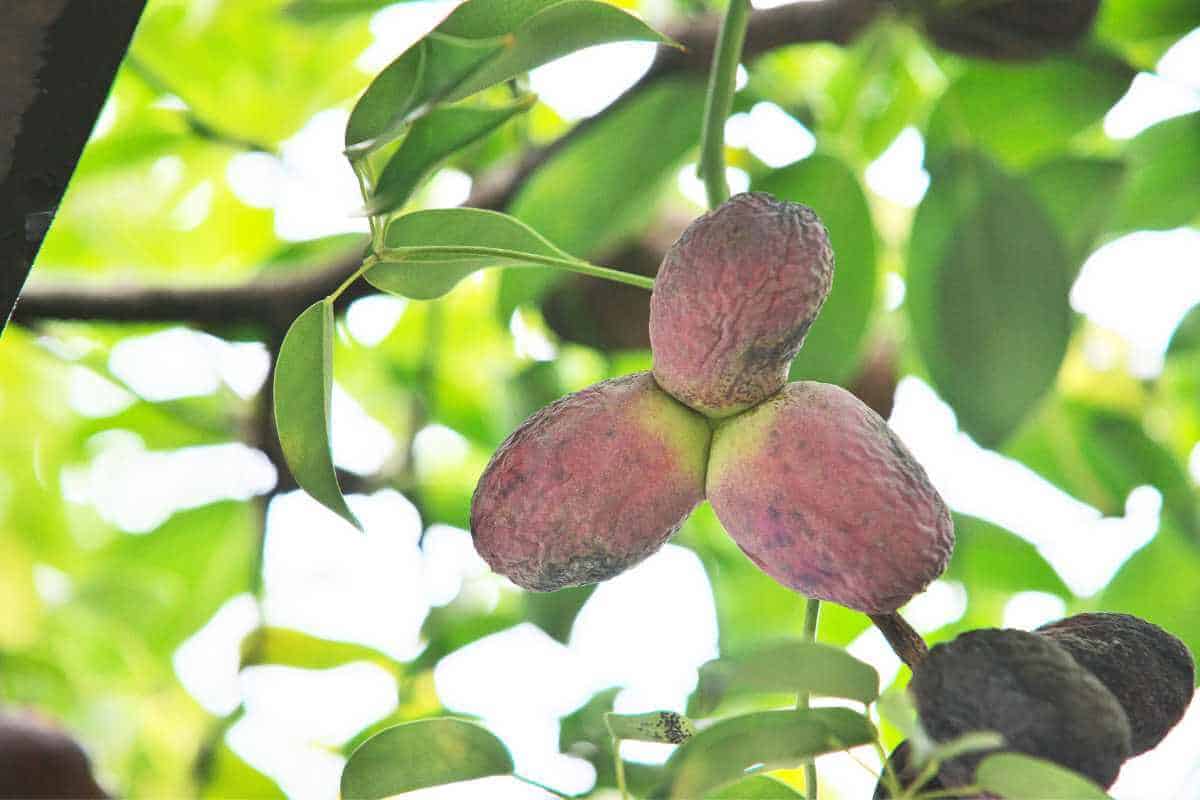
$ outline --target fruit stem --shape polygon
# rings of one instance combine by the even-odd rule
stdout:
[[[812,642],[816,640],[819,617],[820,601],[816,599],[808,599],[806,602],[802,638],[806,641]],[[807,800],[817,800],[818,794],[818,784],[816,768],[814,759],[808,759],[804,765],[805,775],[805,787]],[[806,691],[799,695],[797,706],[798,710],[804,710],[808,708],[810,703],[810,693]]]
[[[870,619],[881,632],[896,655],[911,669],[915,669],[924,659],[928,652],[928,647],[918,632],[914,629],[896,611],[888,614],[869,615]]]
[[[725,173],[724,152],[724,128],[731,109],[736,86],[736,74],[742,51],[748,20],[749,0],[730,0],[718,34],[706,97],[701,140],[701,157],[697,170],[705,184],[709,207],[714,208],[727,200],[730,193]]]

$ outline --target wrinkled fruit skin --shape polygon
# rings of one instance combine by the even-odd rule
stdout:
[[[681,402],[715,419],[733,415],[767,399],[785,385],[790,365],[830,291],[833,272],[833,255],[825,228],[812,210],[800,204],[777,200],[764,193],[741,193],[692,223],[665,255],[656,279],[650,305],[650,335],[655,377],[663,388]]]
[[[107,798],[106,794],[95,781],[88,758],[77,742],[55,725],[31,713],[0,712],[0,798]]]
[[[476,549],[492,568],[528,590],[547,591],[601,581],[615,576],[652,554],[670,537],[703,498],[705,465],[710,437],[708,422],[661,391],[649,373],[643,372],[599,383],[548,405],[526,420],[497,450],[478,483],[472,500],[471,527]]]
[[[1078,772],[1107,788],[1114,782],[1122,764],[1131,754],[1131,730],[1121,704],[1093,674],[1079,665],[1066,650],[1043,635],[1017,630],[981,629],[962,634],[952,642],[936,645],[915,671],[909,686],[925,729],[935,741],[944,742],[971,731],[992,730],[1005,737],[1005,749],[1049,760]],[[943,763],[940,779],[949,786],[970,784],[978,763],[993,750],[967,754]]]
[[[843,388],[818,382],[794,382],[763,404],[721,425],[714,434],[707,481],[707,495],[721,523],[746,554],[772,578],[808,597],[832,601],[867,614],[892,613],[944,571],[953,547],[953,527],[948,509],[915,459],[877,414]]]
[[[1125,710],[1131,724],[1133,756],[1153,749],[1180,720],[1191,702],[1195,687],[1194,661],[1189,650],[1182,641],[1156,625],[1131,615],[1114,613],[1084,613],[1040,627],[1037,632],[1061,646],[1081,665],[1092,672],[1113,694]]]
[[[1019,61],[1036,59],[1072,48],[1088,34],[1100,4],[1099,0],[969,0],[960,4],[929,5],[933,10],[925,20],[925,27],[931,39],[943,49],[963,55],[998,60]]]

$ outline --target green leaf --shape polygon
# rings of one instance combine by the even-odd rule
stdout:
[[[223,741],[217,747],[211,758],[207,779],[202,782],[203,790],[199,796],[205,800],[219,800],[236,797],[246,800],[262,800],[278,798],[282,800],[287,797],[275,782],[249,765]]]
[[[1185,357],[1200,349],[1200,305],[1196,305],[1186,314],[1173,333],[1168,346],[1167,353],[1168,358],[1174,358]]]
[[[1097,38],[1121,46],[1124,52],[1136,58],[1138,65],[1150,70],[1162,54],[1180,37],[1200,26],[1200,6],[1192,0],[1104,0],[1100,7],[1094,30]]]
[[[1127,175],[1125,164],[1120,161],[1069,156],[1042,163],[1029,173],[1030,187],[1049,213],[1058,228],[1069,253],[1069,275],[1073,279],[1114,213],[1113,197],[1117,197]]]
[[[1200,215],[1200,193],[1194,190],[1200,180],[1200,111],[1161,122],[1141,132],[1127,145],[1126,156],[1130,165],[1130,176],[1116,202],[1117,208],[1111,231],[1148,230],[1164,230],[1190,224]]]
[[[456,208],[419,211],[398,217],[389,224],[386,234],[386,246],[390,248],[425,246],[477,246],[570,260],[575,260],[523,223],[505,214],[480,209]],[[522,260],[519,256],[505,258],[493,256],[432,254],[428,255],[411,255],[400,261],[383,261],[366,272],[366,279],[380,290],[415,299],[432,299],[446,294],[462,279],[473,272],[489,267],[531,266],[537,263]]]
[[[579,49],[608,42],[634,40],[661,42],[668,41],[635,16],[600,0],[530,0],[514,3],[497,0],[467,0],[434,30],[407,50],[379,74],[356,104],[347,127],[347,148],[371,147],[399,135],[408,121],[429,109],[430,104],[454,102]]]
[[[401,207],[430,172],[446,159],[460,149],[486,136],[517,114],[530,109],[536,98],[532,95],[526,95],[514,103],[496,108],[449,107],[436,109],[417,119],[411,126],[398,150],[388,162],[376,184],[374,193],[366,207],[366,213],[374,215],[383,214]]]
[[[275,664],[307,669],[328,669],[355,662],[366,661],[380,666],[394,674],[398,673],[398,665],[391,657],[373,648],[363,645],[326,639],[294,630],[277,627],[268,627],[255,630],[241,642],[241,665]]]
[[[768,711],[725,719],[700,732],[677,750],[667,762],[669,798],[697,798],[742,779],[748,769],[760,764],[762,770],[796,767],[804,760],[818,754],[840,750],[872,741],[876,733],[870,721],[860,714],[844,708],[822,708],[803,711]]]
[[[611,734],[617,739],[679,744],[693,736],[695,732],[695,728],[689,719],[673,711],[656,711],[639,714],[623,714],[609,713],[605,714],[605,722]]]
[[[324,299],[307,308],[291,325],[281,346],[275,369],[274,390],[274,406],[276,425],[282,451],[289,468],[300,487],[320,503],[361,530],[361,526],[347,505],[337,480],[330,444],[330,407],[332,383],[333,308],[330,300]]]
[[[1026,591],[1043,591],[1068,599],[1072,594],[1050,564],[1040,555],[1035,546],[1005,529],[971,516],[956,513],[954,551],[944,577],[960,581],[972,591],[985,588],[1007,593]]]
[[[620,104],[570,142],[530,176],[507,210],[569,251],[585,257],[595,255],[617,244],[621,239],[649,225],[660,191],[698,141],[704,93],[703,82],[680,79],[659,82]]]
[[[341,796],[347,800],[373,800],[423,788],[495,775],[512,774],[513,766],[511,756],[501,741],[483,727],[464,720],[443,718],[418,721],[395,726],[371,737],[350,755],[341,777]]]
[[[823,644],[796,640],[778,642],[737,658],[723,658],[708,662],[700,668],[698,686],[689,713],[695,716],[709,716],[728,694],[752,692],[807,692],[816,696],[839,697],[870,703],[879,696],[879,677],[875,669],[851,656],[843,649]]]
[[[911,744],[914,754],[924,754],[932,751],[936,745],[932,739],[924,729],[915,706],[908,692],[903,689],[892,689],[881,695],[877,702],[877,707],[881,716],[898,729]]]
[[[713,800],[804,800],[805,795],[790,786],[770,776],[764,775],[757,775],[744,779],[709,796]]]
[[[500,52],[473,72],[449,93],[444,101],[450,102],[467,96],[577,50],[600,44],[619,41],[637,41],[666,42],[670,41],[638,18],[610,4],[596,0],[565,0],[541,10],[512,31]]]
[[[959,426],[984,446],[994,446],[1005,439],[1052,386],[1067,346],[1070,329],[1068,257],[1056,227],[1022,181],[1005,176],[978,156],[956,155],[934,167],[931,187],[916,214],[909,247],[907,308],[918,348],[939,393],[957,411]]]
[[[353,151],[370,148],[401,135],[410,117],[440,99],[475,68],[497,53],[499,48],[493,39],[474,41],[440,34],[435,31],[416,43],[378,74],[355,105],[348,122],[345,141],[348,150]]]
[[[754,187],[782,198],[809,205],[815,210],[827,228],[836,259],[833,285],[829,296],[791,368],[791,378],[837,382],[847,377],[855,368],[876,297],[877,275],[876,237],[866,197],[853,170],[841,160],[829,155],[818,154],[764,176]]]
[[[988,791],[1010,798],[1054,797],[1075,800],[1112,800],[1100,787],[1077,773],[1045,760],[1013,753],[1001,753],[986,758],[979,764],[975,776],[976,783]]]
[[[1064,149],[1069,139],[1100,120],[1127,90],[1135,72],[1121,60],[1102,51],[1047,58],[1032,63],[1014,64],[972,61],[960,77],[945,92],[932,111],[925,133],[927,152],[933,154],[974,145],[986,150],[1008,165],[1021,167]]]
[[[1165,447],[1149,437],[1139,421],[1124,414],[1079,402],[1063,400],[1046,406],[1036,420],[1011,442],[1008,452],[1069,493],[1095,506],[1108,516],[1123,516],[1128,493],[1139,486],[1151,484],[1163,495],[1163,511],[1180,530],[1200,540],[1200,513],[1197,496],[1184,465]]]

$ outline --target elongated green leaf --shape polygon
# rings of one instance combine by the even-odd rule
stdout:
[[[982,148],[1010,166],[1025,166],[1063,149],[1071,137],[1099,121],[1127,90],[1135,71],[1113,55],[1095,52],[1052,57],[1023,65],[973,61],[964,73],[948,88],[931,113],[926,132],[927,153],[935,154],[972,145]]]
[[[395,726],[371,737],[352,753],[342,773],[341,794],[345,800],[375,800],[423,788],[495,775],[511,774],[513,767],[511,756],[501,741],[481,726],[459,719],[445,718],[418,721]]]
[[[1066,349],[1070,328],[1068,256],[1056,227],[1023,182],[1006,176],[977,156],[956,155],[934,167],[932,184],[915,217],[909,251],[907,309],[919,349],[939,394],[957,411],[959,426],[987,447],[1003,441],[1053,384]]]
[[[1112,800],[1101,788],[1086,778],[1070,770],[1045,760],[1013,753],[1002,753],[985,758],[976,769],[976,783],[985,789],[1007,798],[1069,798],[1073,800]]]
[[[1138,134],[1127,147],[1126,156],[1130,164],[1130,177],[1117,201],[1117,209],[1111,230],[1122,231],[1143,229],[1162,230],[1190,224],[1200,215],[1200,194],[1195,188],[1200,182],[1200,111],[1159,123]]]
[[[698,716],[709,716],[727,695],[748,692],[807,692],[818,696],[839,697],[870,703],[879,696],[879,677],[874,668],[852,657],[843,649],[818,643],[799,641],[782,641],[734,659],[726,658],[708,662],[700,668],[698,687],[688,713]]]
[[[353,643],[330,640],[286,628],[267,627],[258,629],[247,636],[241,644],[242,665],[273,664],[309,669],[327,669],[359,661],[368,661],[396,674],[397,665],[392,658],[373,648]]]
[[[1128,174],[1124,163],[1120,161],[1077,157],[1063,157],[1039,165],[1029,175],[1030,186],[1057,226],[1068,249],[1070,275],[1073,279],[1091,251],[1098,237],[1114,214],[1113,198],[1117,196]]]
[[[499,46],[494,39],[472,40],[440,34],[435,31],[416,43],[376,76],[354,107],[348,122],[345,142],[348,149],[354,150],[369,147],[374,143],[385,142],[402,134],[408,119],[430,103],[440,99],[475,68],[499,52]]]
[[[470,245],[565,259],[573,258],[520,221],[501,213],[477,209],[458,208],[421,211],[401,216],[391,222],[386,233],[387,247],[444,246]],[[445,294],[467,275],[483,268],[498,266],[528,266],[532,263],[515,257],[440,255],[413,255],[401,261],[379,263],[366,273],[367,280],[381,290],[415,299],[432,299]]]
[[[433,103],[454,102],[574,51],[602,43],[628,40],[667,41],[637,17],[600,0],[523,0],[509,3],[502,0],[467,0],[434,30],[407,50],[379,74],[356,104],[347,127],[346,146],[359,147],[399,136],[405,124]]]
[[[632,740],[679,744],[691,737],[696,732],[690,720],[675,712],[669,711],[657,711],[639,714],[623,714],[607,713],[604,718],[608,729],[616,738]]]
[[[529,109],[535,100],[534,96],[528,95],[516,102],[499,108],[448,107],[436,109],[416,120],[407,133],[398,151],[391,157],[376,184],[374,193],[365,210],[370,214],[383,214],[401,207],[430,172],[443,161],[458,150],[486,136],[517,114]]]
[[[512,31],[498,54],[481,65],[449,92],[446,101],[452,102],[577,50],[596,45],[616,41],[640,41],[667,42],[665,38],[636,17],[610,4],[596,0],[565,0],[541,10]]]
[[[667,762],[668,782],[667,796],[671,798],[697,798],[744,778],[747,769],[759,765],[764,770],[798,766],[805,758],[870,742],[875,734],[873,726],[864,716],[845,708],[822,708],[805,711],[768,711],[726,719],[700,732],[677,750]]]
[[[754,187],[782,198],[809,205],[816,211],[827,228],[836,259],[833,286],[819,317],[808,333],[804,345],[791,368],[791,378],[838,382],[854,371],[876,296],[877,277],[875,232],[866,198],[852,169],[836,157],[818,154],[764,176]]]
[[[361,526],[347,505],[337,480],[330,444],[330,407],[332,383],[333,308],[329,300],[321,300],[309,307],[293,322],[282,344],[276,365],[273,391],[276,426],[284,457],[297,483],[316,500],[357,527]]]
[[[756,775],[739,781],[709,796],[713,800],[804,800],[804,796],[801,792],[770,776],[764,775]]]

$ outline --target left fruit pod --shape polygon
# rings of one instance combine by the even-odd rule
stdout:
[[[492,569],[529,590],[546,591],[598,582],[616,576],[658,550],[702,500],[711,431],[705,419],[662,392],[648,371],[605,381],[555,401],[528,418],[499,447],[478,481],[471,506],[471,529],[476,549]]]

